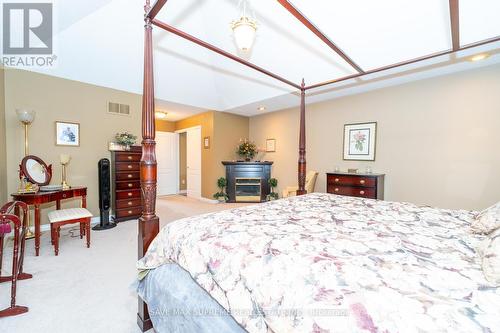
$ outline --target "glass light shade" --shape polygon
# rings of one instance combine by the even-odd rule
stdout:
[[[65,165],[69,163],[71,159],[71,156],[67,154],[60,154],[60,160],[61,164]]]
[[[35,117],[35,113],[36,114],[34,110],[21,109],[17,109],[16,111],[18,119],[24,124],[30,124],[34,121]]]
[[[248,52],[251,48],[255,40],[256,33],[257,27],[256,21],[248,17],[244,16],[238,20],[232,23],[232,28],[235,41],[237,46],[241,51]]]
[[[155,114],[155,118],[160,119],[165,119],[167,116],[167,112],[161,111],[156,111]]]

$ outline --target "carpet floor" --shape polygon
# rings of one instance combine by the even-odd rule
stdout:
[[[40,257],[34,257],[34,240],[27,240],[24,271],[33,274],[33,279],[18,282],[17,305],[29,306],[29,312],[22,315],[0,319],[0,332],[21,333],[39,332],[62,333],[140,332],[136,324],[137,296],[132,285],[136,279],[137,241],[137,220],[120,223],[116,228],[105,231],[91,231],[91,247],[87,249],[84,240],[79,240],[77,227],[72,226],[61,230],[60,248],[59,256],[55,256],[50,241],[50,233],[46,232],[42,234]],[[246,204],[210,204],[182,196],[160,197],[157,202],[157,214],[160,218],[162,227],[171,221],[190,216],[242,206]],[[2,283],[0,287],[0,310],[10,305],[10,283]],[[12,250],[9,243],[5,249],[2,275],[10,275]]]

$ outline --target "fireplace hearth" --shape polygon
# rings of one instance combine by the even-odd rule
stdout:
[[[274,162],[237,162],[223,161],[222,164],[226,167],[227,193],[229,198],[228,202],[262,202],[266,200],[266,198],[270,191],[268,182],[271,176],[271,166]]]

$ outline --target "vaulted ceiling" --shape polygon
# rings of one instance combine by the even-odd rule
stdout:
[[[328,0],[290,0],[292,4],[365,71],[451,49],[453,45],[450,24],[449,0]],[[229,23],[238,17],[238,0],[169,0],[159,14],[158,19],[299,84],[303,77],[308,85],[348,76],[358,72],[275,0],[250,0],[259,24],[256,41],[250,54],[237,54]],[[39,70],[47,74],[136,93],[142,93],[143,39],[143,0],[57,0],[53,6],[56,17],[55,53],[58,57],[56,68]],[[155,93],[164,109],[179,107],[170,102],[208,109],[251,115],[262,112],[256,108],[263,104],[268,112],[298,104],[296,90],[282,83],[155,27],[154,31]],[[315,102],[343,95],[500,62],[500,41],[457,53],[337,83],[309,91],[308,102]],[[459,0],[459,20],[460,46],[500,36],[500,0]],[[470,55],[487,51],[491,56],[482,62],[474,63],[468,61]]]

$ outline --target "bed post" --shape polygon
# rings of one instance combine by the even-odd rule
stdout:
[[[303,195],[307,193],[305,189],[306,169],[306,157],[305,159],[306,151],[306,144],[305,121],[305,82],[302,78],[301,89],[301,93],[300,116],[300,123],[299,146],[298,174],[298,184],[299,188],[296,194],[299,195]]]
[[[153,65],[152,27],[150,18],[145,16],[144,63],[144,75],[143,88],[142,111],[142,156],[140,164],[141,187],[143,208],[141,216],[138,223],[138,258],[142,258],[146,252],[150,243],[159,232],[159,219],[155,214],[156,189],[157,185],[157,165],[155,153],[155,129],[154,106],[154,88]],[[152,328],[152,324],[146,304],[139,296],[138,305],[137,323],[143,332]],[[146,0],[146,4],[144,8],[147,14],[150,9],[150,0]]]

